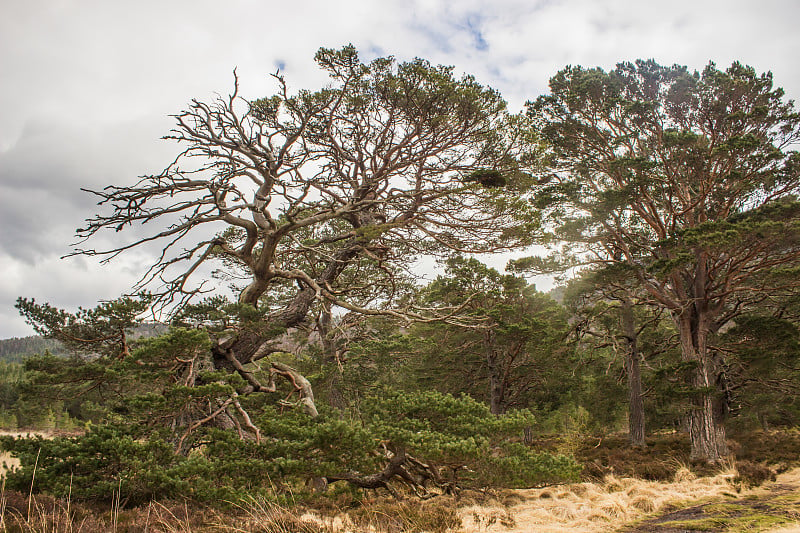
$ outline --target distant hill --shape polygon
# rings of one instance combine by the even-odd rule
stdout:
[[[129,339],[133,340],[141,338],[149,338],[158,336],[166,333],[169,329],[169,325],[158,322],[145,322],[139,324],[133,331],[129,332]]]
[[[8,339],[0,340],[0,361],[13,362],[19,362],[31,355],[44,353],[46,350],[56,355],[67,355],[67,350],[57,341],[50,339],[46,339],[40,336],[29,336],[20,338],[15,337]]]
[[[52,339],[47,339],[37,335],[19,338],[15,337],[13,338],[0,340],[0,361],[11,362],[19,362],[28,357],[35,354],[40,354],[48,351],[55,355],[60,355],[64,356],[69,355],[69,351],[60,343]],[[168,330],[168,325],[159,323],[143,323],[138,326],[131,332],[130,337],[133,339],[154,337],[164,333]]]

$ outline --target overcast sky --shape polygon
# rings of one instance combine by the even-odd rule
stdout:
[[[679,63],[700,70],[710,59],[723,67],[738,59],[762,71],[770,70],[789,97],[800,98],[798,0],[495,0],[491,1],[455,0],[359,0],[278,2],[271,0],[139,0],[133,3],[104,0],[0,0],[0,338],[32,334],[12,306],[19,295],[67,308],[92,307],[101,299],[112,299],[130,288],[150,259],[141,251],[106,266],[88,258],[58,259],[69,251],[75,229],[95,211],[94,199],[79,188],[131,183],[138,175],[159,172],[176,152],[176,147],[158,139],[172,126],[168,115],[177,112],[192,98],[207,99],[231,89],[233,67],[237,67],[243,95],[254,99],[272,92],[269,74],[280,68],[292,88],[316,88],[325,82],[311,59],[319,46],[336,47],[353,42],[365,59],[387,54],[403,59],[422,57],[475,75],[479,81],[500,90],[516,111],[528,100],[546,92],[549,77],[566,64],[611,68],[619,61],[650,57],[663,64]]]

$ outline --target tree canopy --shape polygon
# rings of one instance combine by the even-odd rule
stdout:
[[[563,374],[568,373],[570,348],[564,343],[568,330],[565,309],[547,296],[538,292],[522,278],[498,272],[474,259],[455,256],[447,260],[445,272],[421,291],[421,296],[429,305],[461,307],[479,322],[479,326],[468,327],[443,324],[424,324],[412,329],[414,334],[429,341],[422,373],[432,382],[438,374],[447,392],[467,392],[475,397],[486,399],[492,413],[499,414],[510,408],[546,404],[548,395],[542,389],[551,390],[566,381]]]
[[[331,85],[318,91],[303,90],[291,95],[283,78],[277,75],[278,93],[252,101],[240,97],[238,83],[232,95],[208,104],[194,100],[188,109],[175,116],[177,127],[166,137],[183,145],[183,153],[162,172],[128,186],[113,186],[94,192],[111,211],[94,216],[77,234],[86,238],[139,225],[155,230],[107,251],[81,247],[74,253],[112,257],[153,240],[163,244],[163,252],[141,281],[157,283],[159,302],[182,301],[207,289],[190,278],[214,260],[237,272],[235,288],[239,301],[259,308],[283,281],[296,289],[279,303],[269,320],[291,325],[302,318],[315,297],[346,308],[361,309],[371,299],[359,292],[358,282],[342,283],[342,271],[372,270],[374,286],[391,286],[394,273],[419,253],[482,252],[507,249],[529,242],[532,223],[519,216],[529,210],[509,192],[519,180],[521,167],[531,158],[531,146],[520,124],[525,119],[509,115],[500,94],[467,76],[456,78],[451,67],[433,66],[421,59],[399,64],[389,56],[362,63],[352,45],[339,50],[320,49],[315,60],[330,76]],[[382,295],[386,305],[394,299],[390,290]]]
[[[796,266],[799,258],[800,203],[795,200],[800,188],[800,155],[791,148],[800,140],[800,117],[781,89],[774,88],[771,73],[759,75],[752,68],[736,63],[724,71],[710,63],[701,73],[640,60],[633,63],[621,63],[612,71],[568,67],[551,78],[550,93],[529,104],[529,117],[549,144],[547,172],[538,174],[542,183],[536,190],[536,201],[554,235],[582,251],[584,260],[623,269],[644,288],[654,304],[667,308],[677,322],[684,360],[697,364],[693,385],[699,390],[690,421],[694,457],[718,461],[725,454],[722,395],[709,393],[724,388],[724,377],[708,338],[736,314],[740,300],[758,292],[771,290],[765,271]]]

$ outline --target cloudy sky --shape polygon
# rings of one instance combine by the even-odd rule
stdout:
[[[790,98],[800,98],[798,0],[444,0],[302,0],[295,2],[268,0],[140,0],[132,3],[103,0],[0,0],[0,307],[0,338],[30,335],[32,330],[20,319],[12,305],[18,296],[34,297],[60,307],[94,306],[98,300],[114,298],[130,287],[147,263],[147,253],[138,252],[107,266],[88,258],[59,259],[69,251],[75,230],[95,209],[94,199],[79,189],[129,183],[140,174],[159,172],[176,152],[176,147],[158,139],[172,126],[168,114],[178,112],[190,98],[209,99],[232,88],[232,68],[237,67],[244,96],[255,98],[271,93],[269,74],[280,68],[292,88],[313,88],[325,83],[311,60],[316,49],[354,43],[365,59],[387,54],[403,59],[422,57],[475,75],[480,81],[501,91],[515,110],[547,90],[547,79],[566,64],[612,68],[618,61],[652,57],[662,64],[678,63],[700,70],[710,59],[723,67],[738,59],[762,71],[771,70]]]

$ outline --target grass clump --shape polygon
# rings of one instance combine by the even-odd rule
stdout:
[[[736,463],[737,476],[733,480],[736,485],[743,488],[749,488],[759,486],[768,481],[775,481],[776,477],[776,472],[770,468],[763,464],[753,462],[745,460],[741,460]]]
[[[462,521],[457,512],[455,502],[450,498],[443,497],[427,501],[410,500],[402,501],[386,500],[366,504],[361,507],[348,511],[348,518],[357,531],[372,531],[390,533],[409,533],[416,532],[445,533],[459,530],[462,525]]]

